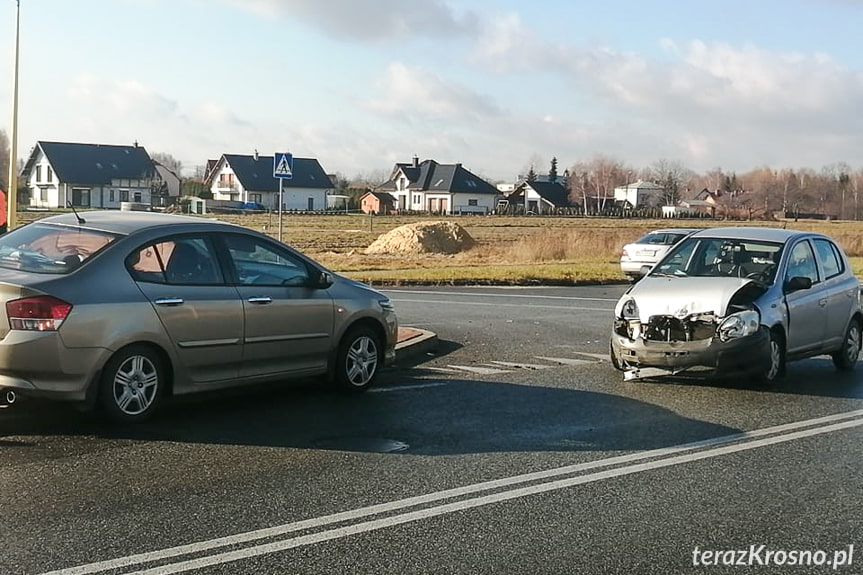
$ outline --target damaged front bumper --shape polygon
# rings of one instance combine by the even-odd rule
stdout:
[[[689,369],[701,367],[710,369],[716,375],[727,375],[737,373],[755,373],[766,371],[770,365],[770,342],[769,331],[764,325],[754,334],[723,342],[716,336],[701,339],[685,341],[661,341],[645,339],[642,333],[633,339],[625,335],[621,335],[618,324],[611,337],[611,350],[624,372],[627,380],[676,374]]]

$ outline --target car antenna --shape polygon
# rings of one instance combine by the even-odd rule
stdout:
[[[86,221],[79,215],[71,201],[67,201],[67,207],[71,208],[73,212],[77,219],[78,224],[81,225],[86,224]]]

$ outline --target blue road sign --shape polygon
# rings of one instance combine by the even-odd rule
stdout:
[[[293,158],[291,153],[275,153],[274,156],[273,178],[291,179],[293,175]]]

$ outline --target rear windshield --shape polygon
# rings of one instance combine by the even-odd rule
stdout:
[[[14,230],[0,237],[0,268],[4,268],[30,272],[54,274],[65,274],[81,266],[86,260],[116,239],[116,235],[100,231],[80,228],[34,223]]]
[[[688,235],[688,232],[652,232],[638,239],[635,243],[639,244],[666,245],[673,245]]]

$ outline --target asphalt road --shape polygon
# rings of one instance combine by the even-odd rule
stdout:
[[[863,573],[863,371],[839,375],[825,357],[793,363],[781,388],[763,389],[744,381],[707,381],[691,378],[628,382],[605,361],[611,309],[625,286],[571,288],[420,288],[389,290],[403,324],[434,331],[439,337],[438,350],[385,371],[375,391],[346,398],[311,381],[175,401],[148,424],[116,429],[62,406],[26,401],[0,413],[0,574],[147,573],[257,574],[316,573],[726,573]]]

